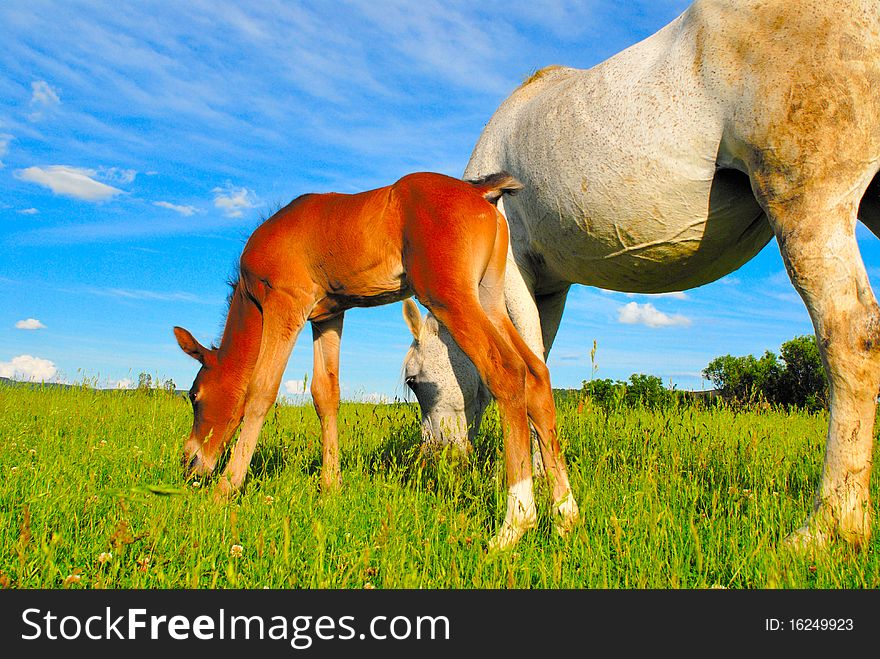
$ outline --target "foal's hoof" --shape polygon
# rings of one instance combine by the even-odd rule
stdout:
[[[223,503],[229,501],[235,493],[235,489],[227,477],[221,477],[217,483],[213,495],[213,499],[215,503]]]
[[[341,474],[337,472],[334,474],[322,474],[321,485],[321,493],[327,493],[338,492],[342,486]]]
[[[555,521],[554,526],[558,535],[562,537],[566,536],[572,531],[579,521],[579,509],[572,493],[570,493],[565,497],[554,505],[554,515]]]
[[[489,542],[488,547],[489,553],[497,553],[502,552],[513,547],[530,527],[514,526],[505,523],[495,536]]]
[[[536,526],[536,516],[533,512],[533,514],[512,522],[505,520],[496,535],[489,541],[488,548],[490,553],[496,553],[512,548],[524,534]]]

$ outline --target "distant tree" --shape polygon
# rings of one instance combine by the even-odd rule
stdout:
[[[653,375],[639,374],[631,374],[629,381],[625,385],[625,399],[628,406],[633,407],[641,406],[655,409],[667,406],[674,400],[673,392],[665,388],[661,378]]]
[[[759,360],[752,355],[736,357],[729,355],[718,357],[711,361],[703,371],[703,376],[710,380],[723,397],[744,403],[754,402],[762,397],[769,401],[775,399],[780,373],[780,367],[776,355],[768,350]]]
[[[152,389],[152,377],[149,373],[141,372],[138,377],[137,391],[142,392],[150,392]]]
[[[780,346],[780,354],[785,367],[781,374],[778,390],[779,403],[801,407],[814,411],[826,408],[828,400],[828,382],[815,337],[810,335],[796,337]]]
[[[814,336],[804,335],[783,343],[780,350],[781,362],[773,352],[767,350],[759,360],[752,355],[736,357],[727,354],[712,360],[703,371],[703,376],[710,380],[724,398],[742,403],[752,403],[761,400],[775,404],[799,407],[814,411],[827,407],[828,393],[827,380]]]
[[[617,408],[624,404],[625,400],[625,383],[608,379],[592,379],[587,381],[583,381],[582,392],[595,404],[607,410]]]
[[[632,408],[641,407],[656,409],[667,406],[675,402],[676,397],[674,392],[664,387],[661,378],[652,375],[640,374],[632,374],[627,382],[617,380],[605,379],[593,379],[582,382],[582,394],[598,406],[608,410],[624,407]]]

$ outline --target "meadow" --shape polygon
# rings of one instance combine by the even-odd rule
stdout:
[[[244,491],[230,503],[214,504],[210,482],[183,481],[180,464],[181,447],[192,420],[187,398],[167,392],[103,392],[85,385],[69,388],[0,385],[0,586],[12,588],[475,588],[748,589],[781,588],[835,589],[880,587],[880,534],[859,552],[840,542],[823,551],[793,554],[780,541],[803,521],[819,478],[827,420],[825,413],[735,410],[729,407],[675,406],[660,411],[622,408],[607,410],[572,396],[558,402],[559,429],[583,519],[570,538],[556,538],[549,518],[546,488],[539,487],[539,526],[509,552],[487,553],[487,542],[502,519],[505,500],[500,426],[491,407],[469,461],[450,454],[421,454],[418,407],[413,403],[378,404],[343,403],[339,419],[344,489],[331,495],[319,492],[320,431],[311,406],[277,405],[266,422]],[[879,500],[875,473],[871,501]]]

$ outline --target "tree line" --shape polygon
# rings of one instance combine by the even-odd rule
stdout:
[[[726,403],[742,406],[767,405],[816,411],[828,408],[828,383],[814,335],[803,335],[781,344],[779,356],[768,350],[760,357],[723,355],[712,360],[702,372],[703,376],[712,383],[714,391],[700,393],[680,391],[665,387],[660,377],[643,374],[634,374],[626,381],[606,379],[583,380],[582,395],[601,407],[645,407],[654,409],[671,405],[721,400]],[[595,359],[595,344],[590,357]]]

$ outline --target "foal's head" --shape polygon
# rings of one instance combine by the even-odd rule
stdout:
[[[225,369],[216,348],[206,348],[195,339],[190,332],[180,327],[174,327],[174,333],[178,343],[183,351],[202,364],[189,392],[189,397],[192,403],[194,418],[192,428],[184,447],[183,464],[187,474],[208,475],[213,471],[226,445],[240,423],[243,413],[243,397],[234,393],[240,390],[234,383],[229,383],[230,369]]]

